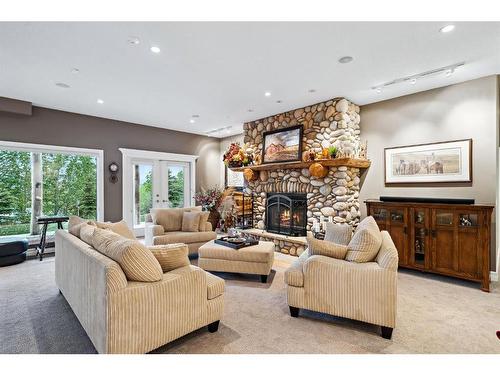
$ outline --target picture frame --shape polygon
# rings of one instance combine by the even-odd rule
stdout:
[[[262,164],[266,164],[288,162],[302,161],[302,151],[303,125],[297,125],[264,132],[262,142]]]
[[[237,172],[232,170],[226,166],[225,167],[225,188],[232,187],[236,188],[240,188],[244,187],[244,179],[243,172]]]
[[[384,149],[384,176],[386,185],[395,184],[416,184],[420,185],[425,184],[468,183],[472,183],[472,139],[459,140],[420,144],[387,148]]]

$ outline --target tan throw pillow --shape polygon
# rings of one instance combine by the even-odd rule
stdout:
[[[130,239],[136,240],[136,238],[134,234],[129,228],[127,224],[124,220],[115,223],[107,222],[96,222],[97,227],[101,229],[108,229],[115,233],[120,235],[123,237]]]
[[[138,241],[125,238],[117,234],[105,229],[95,228],[92,240],[93,246],[96,250],[114,260],[120,265],[128,280],[144,282],[153,282],[162,280],[163,273],[160,265],[152,253],[143,245]]]
[[[333,258],[340,259],[344,259],[346,255],[347,251],[347,246],[323,240],[316,239],[310,235],[308,235],[307,239],[309,251],[309,256],[316,255],[321,255]]]
[[[339,224],[331,222],[327,222],[326,227],[325,236],[324,240],[327,241],[342,245],[348,245],[351,239],[352,235],[352,226],[345,224]]]
[[[382,242],[382,236],[376,222],[372,216],[368,216],[360,222],[351,240],[348,245],[348,251],[345,259],[349,261],[361,263],[373,261],[377,255]]]
[[[190,265],[190,262],[188,256],[188,246],[181,243],[176,244],[158,245],[148,247],[159,263],[163,271],[164,272],[168,272],[178,268]]]
[[[93,221],[83,219],[77,216],[71,216],[69,217],[68,226],[68,232],[73,235],[79,238],[80,238],[80,232],[82,228],[86,225],[95,225]]]
[[[200,212],[185,212],[183,213],[182,226],[182,231],[185,232],[198,232],[199,230],[200,216]]]
[[[92,240],[94,232],[94,231],[97,227],[94,225],[87,224],[83,225],[80,231],[80,239],[87,244],[92,246],[93,245]]]
[[[203,211],[199,213],[200,215],[199,227],[199,231],[205,231],[206,225],[206,224],[208,221],[208,220],[210,213],[209,211]]]
[[[153,224],[163,226],[165,231],[181,231],[182,229],[183,213],[186,212],[197,211],[201,211],[202,207],[200,205],[195,207],[181,208],[164,208],[152,209],[151,213]]]

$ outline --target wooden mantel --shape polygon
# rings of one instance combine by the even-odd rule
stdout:
[[[230,169],[234,171],[240,172],[247,168],[256,171],[268,170],[285,169],[298,169],[309,168],[310,165],[314,163],[319,163],[326,167],[333,167],[344,166],[362,169],[365,169],[369,167],[372,161],[366,159],[346,158],[337,158],[335,159],[322,159],[313,161],[303,162],[290,162],[272,163],[257,165],[235,168]]]

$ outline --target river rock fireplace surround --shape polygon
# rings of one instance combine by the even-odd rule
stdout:
[[[248,230],[252,235],[266,240],[273,239],[281,252],[299,255],[304,249],[305,239],[293,238],[293,230],[278,238],[273,237],[272,233],[283,232],[282,228],[288,229],[286,225],[276,229],[276,219],[280,223],[288,223],[288,213],[283,216],[272,212],[273,218],[269,217],[268,200],[277,195],[285,196],[288,194],[305,196],[305,230],[311,230],[313,223],[320,220],[331,220],[337,223],[347,223],[353,226],[358,224],[360,216],[359,194],[361,169],[369,167],[369,161],[365,159],[361,160],[360,122],[359,107],[344,98],[336,98],[331,100],[279,114],[244,124],[244,143],[246,148],[258,153],[262,151],[263,132],[302,124],[303,128],[302,151],[307,152],[311,150],[318,152],[333,145],[338,148],[345,158],[323,162],[328,168],[327,176],[320,178],[311,176],[308,167],[311,163],[301,162],[252,166],[251,169],[259,175],[256,179],[245,182],[245,192],[253,196],[253,212],[255,229]],[[306,235],[302,230],[301,235]]]

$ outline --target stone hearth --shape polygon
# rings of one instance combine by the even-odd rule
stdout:
[[[313,222],[322,216],[326,218],[331,217],[334,222],[341,223],[347,223],[354,226],[358,225],[360,214],[359,196],[360,184],[360,168],[344,166],[329,167],[329,173],[323,178],[312,177],[307,168],[299,169],[284,169],[260,170],[257,180],[246,182],[246,192],[254,196],[254,221],[256,228],[261,230],[265,229],[265,210],[267,193],[307,193],[307,229],[310,230]],[[343,156],[359,157],[360,147],[360,122],[359,107],[343,98],[336,98],[325,102],[279,114],[244,124],[244,142],[246,147],[258,152],[263,150],[263,132],[302,124],[304,129],[303,136],[303,151],[313,150],[320,153],[323,147],[337,146]],[[292,252],[285,249],[283,252]]]

